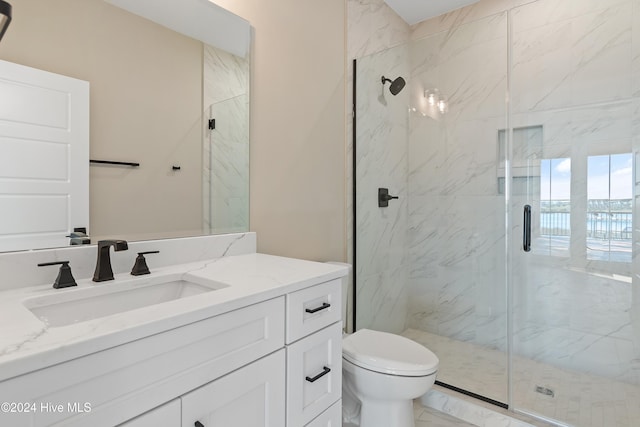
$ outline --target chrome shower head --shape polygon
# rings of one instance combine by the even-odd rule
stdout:
[[[399,77],[394,80],[389,79],[384,76],[382,76],[381,81],[383,85],[387,82],[391,83],[389,89],[392,95],[396,95],[403,89],[406,84],[406,83],[403,77]]]

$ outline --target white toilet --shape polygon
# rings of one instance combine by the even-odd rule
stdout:
[[[425,347],[407,338],[394,334],[362,329],[352,334],[343,336],[342,366],[343,374],[342,382],[343,426],[376,427],[415,427],[413,412],[413,400],[425,394],[434,384],[439,363],[437,356]],[[343,319],[346,319],[347,291],[348,281],[346,277],[343,281]]]
[[[423,346],[407,338],[393,334],[363,329],[343,338],[343,422],[362,427],[415,427],[413,412],[413,400],[425,394],[434,384],[439,361],[435,354]]]

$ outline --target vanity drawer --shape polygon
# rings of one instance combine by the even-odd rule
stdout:
[[[286,331],[286,339],[287,343],[291,343],[297,340],[340,320],[342,315],[341,294],[342,281],[338,279],[301,290],[287,295],[286,306],[287,306]]]
[[[303,426],[319,415],[341,398],[342,376],[342,349],[341,345],[342,337],[341,323],[335,324],[301,340],[287,347],[287,426]]]
[[[341,400],[332,405],[332,406],[317,417],[304,427],[342,427],[342,411]]]

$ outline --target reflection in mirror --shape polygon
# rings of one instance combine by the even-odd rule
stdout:
[[[249,101],[248,93],[249,67],[245,59],[209,46],[205,46],[204,54],[204,101],[207,106],[206,113],[203,163],[204,167],[203,184],[203,213],[204,229],[213,233],[242,232],[248,230],[249,206]]]
[[[90,224],[67,224],[64,230],[54,230],[67,235],[75,226],[87,227],[92,241],[113,237],[136,240],[243,231],[248,229],[249,60],[176,32],[100,0],[22,0],[13,3],[13,21],[0,46],[0,59],[90,82],[90,158],[141,163],[137,168],[93,164],[90,169]],[[209,119],[215,119],[215,129],[209,129]]]

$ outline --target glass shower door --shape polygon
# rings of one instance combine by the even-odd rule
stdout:
[[[640,69],[633,65],[640,51],[640,30],[640,3],[631,1],[575,2],[558,3],[554,0],[542,0],[511,10],[511,71],[512,174],[511,215],[510,312],[512,337],[511,402],[514,409],[577,426],[640,426],[640,326],[638,322],[638,263],[633,257],[638,236],[635,216],[640,175],[633,168],[640,145],[635,125],[640,117]],[[530,251],[525,251],[524,236],[530,232]],[[524,206],[531,206],[530,221],[525,221]]]
[[[386,331],[404,335],[424,345],[439,357],[438,381],[503,404],[507,404],[507,394],[506,217],[505,188],[507,167],[505,146],[500,150],[497,131],[507,129],[507,13],[502,13],[469,23],[357,60],[355,168],[356,192],[356,327]],[[408,86],[395,97],[379,83],[382,75],[392,79],[402,75]],[[378,207],[377,190],[382,187],[400,199],[390,201],[387,207]]]
[[[411,42],[409,56],[411,64],[411,99],[408,159],[408,214],[409,304],[405,335],[425,345],[440,358],[437,381],[502,404],[507,404],[507,376],[506,231],[505,174],[507,170],[506,153],[500,146],[498,130],[507,128],[507,56],[508,50],[507,13],[502,13],[461,25],[425,38]]]

